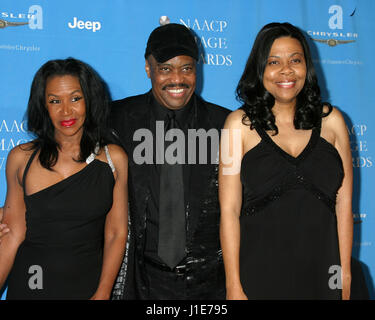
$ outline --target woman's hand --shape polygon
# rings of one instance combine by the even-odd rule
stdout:
[[[110,293],[106,293],[97,291],[90,299],[91,300],[109,300],[110,298]]]
[[[244,292],[243,292],[242,288],[237,288],[239,289],[235,289],[227,290],[226,299],[227,300],[248,300],[248,298]]]

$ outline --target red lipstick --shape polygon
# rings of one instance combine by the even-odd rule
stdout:
[[[60,122],[61,126],[65,127],[69,127],[75,124],[76,123],[76,119],[68,119],[70,120],[65,120]]]

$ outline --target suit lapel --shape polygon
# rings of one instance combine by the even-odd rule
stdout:
[[[190,213],[192,210],[194,214],[190,214],[188,219],[189,229],[189,234],[193,236],[202,216],[202,211],[204,214],[205,199],[207,198],[210,182],[214,173],[215,167],[212,163],[211,158],[210,146],[208,143],[207,148],[207,164],[199,164],[199,155],[197,150],[197,164],[190,165],[190,186],[189,191]],[[199,98],[195,96],[195,110],[196,114],[195,125],[196,129],[204,129],[206,132],[214,127],[211,123],[206,106]],[[198,140],[197,138],[197,149],[198,147]]]
[[[142,142],[138,141],[134,141],[134,135],[138,129],[145,129],[151,132],[151,124],[150,107],[149,103],[141,103],[129,113],[127,121],[128,128],[126,129],[127,133],[127,142],[129,155],[129,179],[131,179],[129,186],[133,191],[134,196],[143,198],[149,194],[150,178],[150,164],[138,164],[134,158],[134,149]],[[134,202],[138,204],[137,212],[145,212],[147,201],[143,200]],[[142,220],[145,217],[135,217]]]

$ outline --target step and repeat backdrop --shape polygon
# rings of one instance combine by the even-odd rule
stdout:
[[[374,298],[373,279],[375,272],[375,210],[374,206],[375,160],[375,88],[373,78],[375,71],[374,55],[375,49],[375,21],[373,17],[375,10],[375,0],[241,0],[227,1],[223,0],[159,1],[136,0],[67,0],[61,1],[39,0],[1,0],[0,5],[0,206],[4,203],[6,192],[5,169],[7,155],[12,148],[31,139],[27,132],[27,125],[24,118],[32,78],[39,67],[48,60],[52,59],[72,57],[83,60],[93,66],[108,84],[113,100],[145,92],[151,88],[144,69],[144,51],[149,34],[156,27],[166,22],[181,23],[194,31],[200,50],[198,84],[198,92],[205,99],[234,110],[240,106],[235,97],[235,90],[256,35],[262,26],[270,22],[291,22],[303,30],[310,43],[324,99],[338,108],[344,114],[351,143],[354,174],[353,214],[355,223],[354,230],[353,257],[360,261],[372,299]],[[5,299],[6,290],[0,294]]]

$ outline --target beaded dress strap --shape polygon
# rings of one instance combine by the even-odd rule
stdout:
[[[107,160],[110,167],[113,173],[114,171],[115,173],[115,167],[113,163],[110,155],[109,150],[107,146],[108,145],[104,146],[104,148]]]
[[[113,173],[115,170],[115,168],[112,161],[109,151],[107,146],[105,144],[104,148],[105,154],[109,165]],[[86,163],[89,164],[95,159],[97,154],[99,150],[99,144],[97,144],[93,153],[92,152],[88,158],[87,156]]]
[[[89,164],[95,159],[97,154],[99,151],[99,144],[96,144],[96,146],[93,153],[92,153],[87,157],[86,162],[88,164]]]

